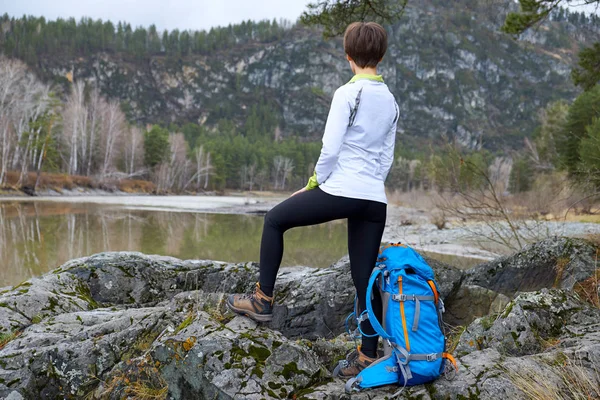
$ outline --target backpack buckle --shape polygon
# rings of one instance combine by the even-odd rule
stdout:
[[[360,315],[357,319],[357,323],[361,323],[367,320],[369,315],[364,313]]]
[[[404,294],[396,294],[392,296],[392,298],[393,300],[403,302],[409,300],[416,301],[417,299],[416,295],[414,294],[410,295]]]
[[[426,354],[426,359],[428,362],[432,362],[437,360],[438,356],[436,353]]]

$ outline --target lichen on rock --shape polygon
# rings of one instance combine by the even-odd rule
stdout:
[[[69,262],[56,270],[12,288],[0,290],[0,335],[0,398],[69,398],[117,399],[151,394],[154,398],[281,399],[347,399],[343,380],[331,378],[329,372],[354,345],[344,332],[344,320],[353,307],[354,293],[347,256],[328,268],[282,268],[277,283],[274,319],[270,325],[258,325],[249,319],[228,313],[223,305],[228,292],[251,291],[259,272],[256,264],[232,264],[210,261],[187,261],[128,252],[104,253]],[[445,302],[450,310],[462,309],[463,317],[474,319],[460,335],[455,353],[460,371],[452,381],[441,378],[429,384],[405,389],[404,398],[436,399],[490,398],[526,398],[527,386],[539,379],[557,393],[566,393],[565,376],[576,376],[582,382],[599,382],[597,372],[600,365],[600,310],[572,289],[593,271],[588,242],[556,239],[536,244],[514,255],[463,273],[449,266],[432,262]],[[564,261],[560,280],[553,279],[550,287],[521,292],[535,283],[532,277],[551,268],[558,258]],[[352,399],[390,398],[399,388],[393,385],[352,394]],[[509,287],[510,276],[528,278],[530,283],[516,281]],[[469,311],[488,314],[477,318]],[[588,394],[598,394],[593,387]]]

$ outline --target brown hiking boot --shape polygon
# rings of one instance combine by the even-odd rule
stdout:
[[[378,359],[368,357],[361,352],[359,347],[358,349],[354,350],[347,356],[345,360],[341,360],[334,370],[333,372],[333,376],[341,377],[344,378],[353,377],[357,375],[364,369]]]
[[[254,291],[252,294],[234,294],[229,296],[227,300],[227,305],[229,309],[235,313],[247,316],[252,319],[258,322],[267,322],[272,320],[273,314],[273,297],[269,297],[264,294],[260,288],[260,284],[258,282]]]

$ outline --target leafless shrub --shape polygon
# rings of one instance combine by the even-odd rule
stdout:
[[[532,215],[521,214],[513,212],[509,207],[510,195],[505,191],[501,191],[503,186],[493,179],[489,169],[469,160],[465,160],[456,150],[450,149],[447,163],[442,166],[447,169],[446,174],[451,180],[449,184],[450,190],[440,195],[438,207],[450,219],[465,222],[462,227],[465,231],[478,240],[484,239],[489,242],[498,244],[510,250],[519,250],[530,241],[538,240],[551,235],[548,226],[541,224],[539,219]]]
[[[438,210],[433,212],[430,218],[431,223],[435,225],[439,231],[445,228],[447,223],[446,214],[443,210]]]

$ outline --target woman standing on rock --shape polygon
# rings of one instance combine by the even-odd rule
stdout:
[[[399,110],[394,98],[381,76],[377,74],[377,66],[387,50],[387,33],[379,24],[357,22],[348,26],[344,35],[344,50],[354,76],[349,82],[336,90],[331,105],[322,141],[323,145],[315,170],[306,187],[296,192],[288,199],[276,206],[266,214],[260,250],[260,277],[253,294],[235,294],[228,297],[227,304],[231,310],[260,322],[270,321],[272,317],[274,285],[283,254],[283,233],[290,228],[318,224],[338,219],[348,219],[348,246],[352,275],[361,311],[366,308],[366,294],[369,278],[375,264],[385,225],[387,202],[384,183],[393,161],[395,136]],[[344,376],[353,376],[376,359],[378,337],[363,337],[358,354],[348,368],[340,372]],[[368,335],[375,333],[369,321],[365,320],[361,324],[362,331]],[[375,299],[374,310],[381,310],[381,299]]]

